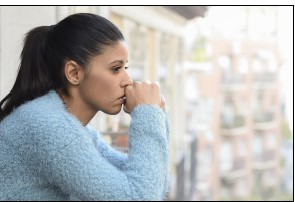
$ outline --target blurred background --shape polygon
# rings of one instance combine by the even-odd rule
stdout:
[[[142,80],[159,81],[169,107],[171,119],[171,162],[170,171],[171,179],[168,200],[210,201],[215,200],[293,200],[293,63],[293,30],[293,6],[24,6],[0,6],[0,99],[4,98],[11,88],[16,78],[23,38],[26,32],[37,26],[54,24],[70,14],[81,12],[90,12],[106,17],[118,26],[123,33],[129,48],[129,72],[134,80]],[[90,123],[104,135],[107,142],[123,152],[128,152],[128,128],[130,121],[130,116],[123,113],[113,116],[109,116],[99,112]]]

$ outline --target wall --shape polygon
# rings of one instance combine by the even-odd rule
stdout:
[[[22,42],[25,35],[29,30],[37,26],[44,25],[50,25],[55,23],[57,18],[57,11],[55,6],[42,7],[16,6],[18,7],[2,6],[0,8],[0,99],[1,99],[8,94],[15,80],[20,60],[19,59],[22,48]]]

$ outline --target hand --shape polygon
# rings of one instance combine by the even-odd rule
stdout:
[[[165,101],[164,97],[162,98],[161,99],[160,87],[158,83],[154,82],[148,82],[150,81],[144,82],[139,82],[137,81],[133,83],[133,85],[126,86],[125,90],[126,100],[126,101],[123,108],[126,113],[130,114],[137,105],[142,104],[146,104],[158,106],[164,109],[165,105]]]
[[[160,106],[163,111],[165,110],[165,104],[166,106],[165,98],[162,94],[161,97],[161,102]]]

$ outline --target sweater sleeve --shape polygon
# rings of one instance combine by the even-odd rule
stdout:
[[[101,136],[102,135],[91,126],[89,124],[88,129],[90,130],[94,143],[96,146],[98,150],[108,161],[119,169],[122,170],[123,168],[126,164],[128,159],[127,155],[114,149],[105,142]],[[168,146],[169,148],[170,140],[170,126],[169,113],[168,108],[165,108],[164,113],[165,111],[165,119],[166,133],[166,137],[168,142]],[[168,164],[167,168],[166,175],[164,183],[164,188],[163,197],[167,199],[169,188],[170,168]],[[170,162],[169,153],[167,153],[168,162]]]
[[[92,140],[88,135],[82,134],[78,129],[60,121],[50,123],[50,125],[38,125],[38,131],[45,133],[41,137],[50,137],[39,143],[39,150],[34,148],[36,164],[44,177],[53,185],[58,187],[66,194],[73,195],[82,200],[163,200],[163,193],[165,189],[165,182],[167,178],[168,154],[169,147],[166,134],[165,115],[162,110],[158,107],[147,105],[141,105],[136,107],[131,114],[132,118],[129,131],[129,151],[128,160],[124,168],[120,170],[101,155],[93,145]]]
[[[127,155],[121,152],[117,151],[111,147],[105,142],[101,136],[102,135],[91,126],[89,124],[88,129],[90,130],[94,143],[96,146],[98,150],[108,161],[119,169],[122,170],[123,168],[126,164],[128,159]],[[169,112],[168,108],[165,108],[164,113],[165,111],[165,117],[166,137],[168,142],[168,146],[169,148],[170,140],[170,127]],[[164,183],[163,197],[166,198],[168,194],[169,188],[170,169],[169,164],[168,164],[166,172],[166,175]],[[169,153],[167,153],[168,162],[170,162]]]
[[[166,172],[166,175],[164,185],[164,189],[163,196],[165,200],[168,196],[169,187],[170,181],[169,182],[170,178],[170,153],[168,152],[167,154],[168,164]],[[169,113],[168,108],[165,108],[165,121],[166,131],[166,135],[168,143],[168,149],[169,151],[170,143],[170,121],[169,117],[170,117]]]
[[[93,139],[94,144],[99,152],[104,157],[112,164],[119,169],[122,170],[125,165],[126,165],[128,158],[128,157],[126,154],[119,151],[117,151],[106,143],[103,138],[102,138],[100,133],[90,126],[88,126],[88,130],[89,129]]]

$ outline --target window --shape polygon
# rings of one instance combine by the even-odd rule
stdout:
[[[124,35],[128,46],[129,54],[129,67],[130,65],[129,73],[133,80],[143,80],[144,76],[144,71],[146,62],[147,54],[147,28],[134,22],[130,20],[125,19],[125,29]]]
[[[233,159],[232,152],[233,154],[232,147],[232,146],[230,142],[226,141],[221,144],[220,154],[219,165],[220,172],[221,171],[228,171],[232,169],[233,163]]]
[[[255,134],[253,144],[253,154],[256,156],[261,156],[263,151],[263,144],[261,135],[259,135]]]

